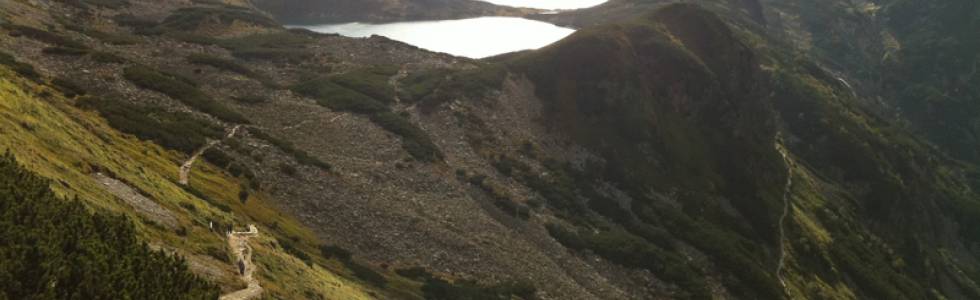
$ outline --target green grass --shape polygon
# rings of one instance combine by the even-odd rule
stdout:
[[[250,123],[245,117],[210,98],[193,85],[178,77],[160,72],[145,66],[139,66],[126,67],[123,75],[128,80],[141,87],[159,92],[169,96],[187,105],[225,121],[235,123],[245,124]]]

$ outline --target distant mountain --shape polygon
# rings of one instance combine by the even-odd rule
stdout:
[[[516,8],[495,5],[487,2],[470,0],[328,0],[324,1],[310,0],[258,0],[253,2],[258,7],[272,14],[280,21],[287,24],[312,24],[354,22],[385,22],[421,20],[457,19],[484,16],[521,16],[536,12],[534,9]]]
[[[980,77],[975,70],[980,50],[980,36],[974,31],[980,21],[977,16],[978,2],[966,0],[936,2],[895,0],[869,1],[850,1],[700,0],[694,2],[704,6],[778,44],[790,45],[796,50],[811,56],[824,67],[858,90],[871,109],[909,121],[911,127],[958,159],[978,162],[978,137],[980,133],[976,120],[980,95],[975,88]],[[614,0],[597,7],[554,15],[537,15],[533,17],[548,21],[582,27],[604,23],[641,14],[645,11],[678,1],[666,0],[654,1]]]

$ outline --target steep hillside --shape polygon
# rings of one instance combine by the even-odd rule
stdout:
[[[521,16],[537,12],[537,10],[524,8],[515,8],[495,5],[487,2],[468,0],[330,0],[326,1],[296,0],[259,0],[253,2],[257,7],[270,13],[280,21],[286,24],[315,24],[353,22],[392,22],[399,21],[456,19],[486,16]]]
[[[573,229],[552,229],[552,234],[571,248],[589,249],[611,260],[660,272],[696,297],[707,294],[686,276],[678,276],[670,261],[636,260],[666,251],[680,239],[700,251],[738,283],[722,279],[729,292],[741,298],[838,298],[922,299],[934,294],[957,299],[977,297],[976,276],[968,277],[977,267],[975,223],[976,198],[961,174],[966,171],[920,141],[867,111],[849,88],[814,63],[773,50],[754,52],[713,13],[687,5],[672,5],[630,23],[618,23],[582,31],[544,50],[517,56],[515,65],[535,84],[535,93],[542,99],[549,126],[594,151],[597,157],[576,162],[587,181],[577,181],[576,187],[614,183],[629,197],[616,201],[582,195],[582,203],[568,207],[574,218],[603,215],[627,232],[594,233],[604,222],[567,218]]]
[[[10,151],[25,169],[50,179],[53,192],[99,213],[122,214],[131,220],[137,241],[186,259],[189,271],[230,295],[254,295],[277,299],[967,299],[980,298],[980,208],[976,168],[953,159],[884,114],[893,111],[868,95],[887,96],[852,72],[831,72],[839,65],[859,64],[879,40],[833,53],[833,45],[848,44],[784,19],[772,18],[776,1],[704,1],[704,5],[647,3],[642,6],[614,6],[617,13],[593,16],[596,23],[549,47],[477,61],[434,53],[380,37],[355,39],[282,28],[269,14],[241,1],[13,1],[0,1],[0,149]],[[779,10],[800,13],[809,1],[780,3]],[[815,11],[848,21],[832,4]],[[854,26],[845,21],[827,28],[831,34]],[[895,65],[887,61],[866,70]],[[846,38],[866,36],[856,30]]]
[[[855,90],[864,106],[882,116],[907,121],[910,129],[918,132],[956,158],[977,163],[976,104],[980,98],[974,88],[979,77],[975,71],[980,37],[976,32],[979,5],[974,1],[945,1],[941,2],[892,0],[870,1],[818,1],[804,0],[782,1],[759,0],[743,1],[700,0],[696,2],[718,13],[746,31],[752,32],[774,45],[783,45],[809,56],[828,72]],[[537,15],[533,17],[552,22],[577,26],[588,26],[639,15],[647,10],[674,2],[670,0],[656,1],[614,0],[598,7],[554,15]]]

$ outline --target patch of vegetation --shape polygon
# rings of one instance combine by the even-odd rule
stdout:
[[[675,283],[690,294],[682,297],[697,299],[711,299],[711,294],[701,274],[690,266],[684,259],[677,255],[667,251],[648,241],[624,231],[616,230],[597,233],[576,233],[555,225],[548,225],[547,229],[553,237],[568,248],[577,250],[588,249],[609,261],[629,267],[635,267],[648,269],[659,277]]]
[[[8,67],[15,72],[28,79],[38,82],[42,79],[42,76],[35,70],[33,66],[27,63],[20,62],[16,60],[13,56],[7,53],[0,51],[0,64]]]
[[[387,281],[384,276],[379,273],[373,269],[367,266],[357,262],[353,260],[345,260],[344,263],[347,268],[351,270],[354,276],[368,283],[377,287],[383,288],[387,285]]]
[[[100,51],[93,51],[88,55],[93,61],[101,63],[112,64],[122,64],[128,62],[127,59],[124,58],[112,53]]]
[[[283,61],[293,63],[302,63],[308,61],[313,58],[314,54],[306,50],[298,49],[286,49],[264,48],[246,48],[232,50],[232,55],[238,58],[250,60],[262,60]]]
[[[423,102],[431,95],[437,94],[441,84],[446,80],[452,71],[447,69],[432,69],[411,73],[400,81],[400,99],[405,102],[412,103]]]
[[[234,9],[226,7],[190,7],[179,9],[175,11],[158,25],[169,30],[188,31],[197,29],[210,22],[216,21],[225,25],[229,25],[236,21],[249,23],[262,26],[271,27],[279,27],[278,23],[267,17],[250,10],[238,9]]]
[[[312,257],[311,257],[305,252],[297,248],[297,247],[291,240],[286,239],[284,240],[278,240],[279,244],[283,249],[285,251],[291,255],[301,260],[309,266],[313,265]]]
[[[349,269],[350,269],[354,276],[368,283],[378,287],[385,287],[387,284],[385,277],[373,269],[354,260],[351,252],[338,246],[330,245],[320,245],[320,251],[322,256],[327,259],[336,259],[344,264]]]
[[[105,43],[116,45],[129,45],[138,44],[140,41],[140,39],[134,36],[128,34],[122,33],[113,33],[91,30],[86,30],[82,32],[91,37],[99,40]]]
[[[232,60],[205,54],[193,54],[187,57],[187,61],[194,64],[211,66],[218,69],[236,73],[261,82],[268,87],[274,87],[277,85],[269,78],[253,71],[247,67]]]
[[[468,176],[465,171],[460,170],[462,174],[457,173],[471,184],[480,188],[489,195],[495,205],[505,213],[513,215],[515,217],[526,220],[530,218],[530,213],[531,211],[529,207],[514,200],[510,194],[505,191],[503,187],[490,182],[485,175],[475,174]]]
[[[311,37],[287,31],[282,32],[263,33],[222,40],[188,34],[179,34],[173,35],[181,38],[185,41],[194,43],[219,46],[230,50],[233,56],[241,59],[281,61],[293,63],[305,63],[314,57],[314,53],[304,47],[313,41]]]
[[[395,96],[395,91],[388,81],[391,76],[397,74],[398,70],[395,66],[374,66],[376,67],[365,68],[330,77],[331,81],[341,86],[373,98],[378,101],[384,103],[391,103]]]
[[[113,16],[112,20],[118,25],[130,27],[134,29],[134,32],[141,34],[146,34],[148,30],[155,27],[158,23],[152,20],[147,19],[134,16],[133,14],[124,13]]]
[[[368,96],[353,90],[346,88],[335,83],[327,78],[318,78],[294,85],[291,90],[299,94],[315,99],[321,105],[337,111],[347,111],[365,114],[374,114],[389,110],[386,105]]]
[[[169,112],[162,108],[156,107],[144,107],[111,97],[103,97],[85,96],[76,101],[79,107],[96,110],[114,128],[126,133],[132,134],[143,140],[148,140],[170,149],[174,149],[189,154],[205,144],[208,138],[213,139],[219,138],[224,134],[223,129],[209,122],[198,119],[192,115],[181,112]]]
[[[64,96],[68,98],[72,98],[76,96],[81,96],[87,94],[87,90],[78,83],[70,79],[62,77],[55,77],[51,82],[52,86],[58,90],[63,93]]]
[[[249,105],[253,105],[265,103],[269,101],[266,97],[261,96],[257,95],[244,95],[242,96],[233,96],[232,99],[240,103]]]
[[[354,90],[347,88],[336,83],[331,78],[318,78],[294,85],[291,90],[299,94],[315,99],[319,104],[337,111],[346,111],[364,114],[368,115],[371,121],[388,131],[402,137],[402,147],[411,155],[418,160],[430,162],[439,160],[444,156],[427,134],[408,120],[394,113],[384,104],[371,97]]]
[[[116,9],[122,8],[131,5],[127,0],[56,0],[59,2],[81,9],[90,9],[90,6],[96,6],[101,8]]]
[[[760,249],[753,248],[758,246],[731,232],[720,229],[715,225],[702,221],[696,221],[680,212],[669,209],[658,209],[659,217],[665,219],[663,222],[674,235],[686,241],[715,259],[720,266],[731,274],[736,274],[741,282],[737,283],[726,282],[726,287],[742,297],[776,299],[781,297],[782,291],[775,277],[759,263],[760,259],[757,254],[762,253]],[[641,208],[637,214],[645,221],[653,223],[653,210],[648,208]]]
[[[386,130],[402,137],[402,146],[410,155],[419,160],[427,162],[433,162],[441,160],[444,157],[442,153],[427,134],[422,129],[410,122],[405,118],[389,111],[372,114],[369,117],[373,122]]]
[[[12,36],[22,36],[59,47],[79,49],[86,49],[90,48],[83,43],[79,41],[62,36],[52,32],[31,27],[7,23],[2,23],[0,27],[9,30]]]
[[[0,228],[4,228],[4,242],[0,248],[0,273],[4,283],[0,288],[0,293],[12,299],[53,298],[79,298],[146,299],[162,298],[181,299],[216,299],[220,292],[218,288],[190,273],[183,259],[150,249],[145,242],[139,241],[135,229],[126,217],[91,214],[79,200],[66,201],[58,198],[48,187],[50,182],[20,167],[11,154],[5,154],[0,159],[0,209]],[[57,283],[57,288],[52,288],[52,283]]]
[[[424,268],[418,267],[403,269],[399,269],[395,271],[398,275],[417,281],[423,282],[422,291],[425,299],[432,300],[453,300],[458,299],[481,300],[510,299],[520,299],[529,300],[536,299],[536,289],[531,283],[524,281],[514,281],[501,283],[493,285],[482,285],[473,281],[462,280],[460,281],[450,282],[434,275]]]
[[[258,129],[251,129],[248,131],[257,138],[264,140],[272,144],[284,152],[294,157],[298,163],[320,168],[326,171],[332,170],[332,166],[328,163],[324,162],[317,158],[302,150],[297,148],[290,142],[278,139],[271,136]],[[295,169],[293,169],[293,174],[295,174]]]
[[[76,56],[80,56],[88,54],[90,50],[88,49],[73,48],[63,47],[59,47],[47,47],[42,49],[42,53],[50,55],[61,55]]]
[[[124,77],[138,86],[165,94],[189,106],[228,122],[245,124],[250,123],[245,117],[210,98],[194,86],[186,82],[179,77],[163,73],[144,66],[132,66],[124,70]]]
[[[342,261],[350,260],[352,256],[351,252],[345,249],[338,246],[332,245],[321,245],[320,248],[321,254],[324,258],[328,259],[335,258]]]

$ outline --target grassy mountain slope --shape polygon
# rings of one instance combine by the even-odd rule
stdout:
[[[977,297],[976,278],[962,275],[977,269],[972,219],[962,213],[976,210],[975,196],[961,175],[965,170],[922,142],[865,110],[847,88],[811,62],[778,51],[756,52],[711,12],[688,5],[673,5],[630,21],[582,30],[553,46],[513,57],[516,72],[525,74],[535,85],[535,94],[543,100],[547,126],[592,150],[598,157],[570,170],[580,203],[548,203],[565,211],[570,228],[551,230],[568,248],[589,249],[612,261],[649,270],[678,284],[694,298],[704,297],[704,283],[692,283],[689,275],[679,275],[669,259],[644,263],[643,256],[671,257],[662,252],[684,254],[668,246],[683,241],[697,249],[738,282],[723,280],[730,293],[743,298],[852,298],[921,299],[939,295],[951,298]],[[630,197],[623,203],[588,190],[602,182],[611,182]],[[787,268],[775,275],[779,252],[786,251]],[[787,166],[793,181],[786,196],[782,190]],[[581,233],[611,227],[607,222],[616,224],[593,238]],[[780,225],[785,196],[789,218]],[[780,157],[779,148],[789,150],[786,163]],[[628,240],[631,248],[610,251]],[[732,250],[748,244],[744,252]]]
[[[244,204],[239,201],[240,180],[215,167],[202,164],[195,175],[195,183],[189,188],[182,188],[176,182],[179,154],[122,134],[111,128],[97,114],[80,110],[70,105],[74,100],[65,98],[46,84],[39,84],[26,80],[7,69],[3,69],[0,94],[4,100],[2,105],[4,136],[0,145],[12,153],[25,168],[52,180],[52,190],[62,197],[77,198],[85,205],[103,213],[126,214],[138,221],[135,225],[137,235],[154,247],[186,257],[193,271],[228,290],[239,287],[220,227],[213,232],[208,229],[209,222],[225,226],[243,226],[249,223],[278,224],[276,229],[262,228],[271,234],[254,246],[261,270],[257,274],[266,282],[266,289],[270,294],[285,298],[299,297],[308,292],[334,298],[367,298],[365,288],[337,275],[343,268],[331,262],[321,262],[325,266],[333,266],[332,270],[319,267],[311,268],[282,249],[275,241],[296,237],[308,241],[315,241],[308,231],[291,219],[268,207],[263,194],[252,194],[250,200]],[[168,226],[106,190],[94,176],[96,172],[106,174],[128,184],[157,203],[178,221],[172,226]],[[327,288],[323,282],[336,282],[335,286]],[[275,282],[290,282],[288,287]]]

